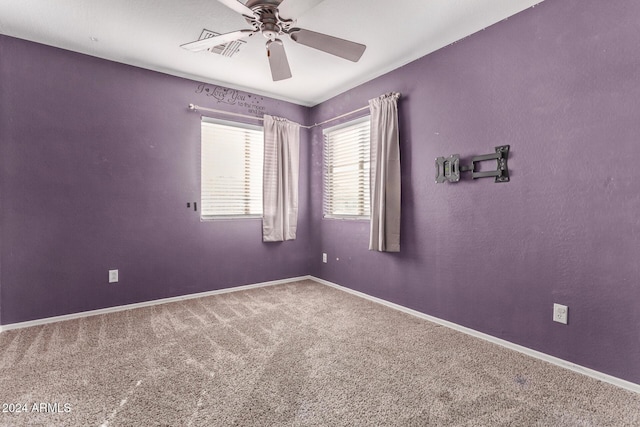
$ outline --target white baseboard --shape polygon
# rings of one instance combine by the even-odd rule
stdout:
[[[271,286],[303,280],[312,279],[311,275],[252,284],[244,285],[217,290],[166,298],[118,306],[52,317],[4,325],[0,325],[0,333],[4,331],[46,324],[97,315],[112,313],[120,311],[162,304],[191,299],[240,291],[262,287]]]
[[[423,319],[429,321],[439,324],[464,333],[519,352],[524,354],[553,364],[613,385],[636,393],[640,393],[640,384],[633,383],[562,359],[492,336],[457,324],[452,322],[437,318],[403,306],[347,288],[337,284],[312,276],[311,275],[310,279],[317,282],[366,299]]]

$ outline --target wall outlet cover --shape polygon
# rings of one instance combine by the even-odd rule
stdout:
[[[117,283],[119,278],[118,270],[116,269],[114,270],[109,270],[109,283]]]
[[[565,324],[569,323],[568,322],[568,306],[563,305],[555,303],[554,302],[553,311],[553,320],[560,323]]]

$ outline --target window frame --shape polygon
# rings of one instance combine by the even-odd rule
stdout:
[[[370,145],[371,141],[370,136],[370,130],[371,116],[368,114],[328,128],[323,129],[323,159],[322,180],[323,184],[322,203],[322,209],[323,219],[353,220],[370,221],[370,170],[371,166]],[[366,187],[362,189],[363,202],[360,209],[363,213],[359,214],[349,214],[330,212],[326,212],[330,205],[334,201],[328,202],[327,198],[331,196],[328,192],[329,179],[328,162],[329,153],[327,153],[328,145],[327,134],[347,128],[362,124],[367,122],[369,131],[369,137],[365,147],[366,153],[363,157],[367,160],[360,160],[361,163],[358,171],[365,171],[365,177],[362,184]],[[355,197],[360,198],[360,190]]]
[[[204,191],[203,160],[203,124],[207,123],[212,124],[231,127],[232,128],[249,130],[254,131],[258,131],[262,134],[260,139],[263,145],[264,137],[264,127],[260,125],[246,123],[215,118],[202,116],[200,126],[200,150],[199,154],[200,166],[200,222],[227,220],[256,219],[262,219],[263,215],[263,206],[261,202],[260,213],[252,213],[244,214],[236,213],[227,215],[211,214],[205,214],[204,211],[205,204],[203,202]],[[260,174],[260,184],[261,198],[262,196],[263,170]],[[264,151],[262,151],[260,161],[261,167],[264,167]],[[264,144],[261,148],[264,149]]]

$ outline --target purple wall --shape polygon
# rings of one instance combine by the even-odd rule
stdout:
[[[0,36],[0,324],[309,274],[640,384],[640,249],[639,192],[640,110],[639,2],[549,1],[311,109],[240,92],[244,101],[227,94],[219,101],[197,83],[36,44]],[[237,112],[266,111],[304,123],[317,122],[365,105],[367,100],[389,91],[399,91],[403,184],[402,253],[384,254],[368,251],[368,222],[321,219],[322,130],[302,134],[299,233],[296,242],[262,244],[259,220],[203,222],[185,203],[199,199],[199,116],[186,110],[188,102]],[[435,185],[434,157],[459,153],[465,161],[500,144],[511,144],[511,183],[495,185],[490,179]],[[550,321],[554,301],[570,306],[569,326]],[[120,284],[107,285],[107,269],[120,269]],[[329,264],[321,264],[320,252],[329,253]]]
[[[262,244],[260,220],[200,222],[198,213],[186,207],[187,202],[199,201],[200,116],[187,110],[188,103],[239,112],[268,112],[306,123],[308,108],[247,93],[230,92],[216,99],[213,86],[199,89],[198,83],[0,35],[1,63],[0,137],[1,255],[1,325],[10,323],[308,274],[311,266],[305,246],[309,242],[307,132],[301,134],[300,223],[296,242]],[[108,285],[108,269],[119,268],[120,283]]]
[[[640,177],[640,56],[638,52],[640,3],[632,1],[548,1],[313,108],[311,118],[314,123],[365,105],[367,100],[392,90],[403,93],[399,104],[403,186],[401,254],[368,252],[368,222],[321,219],[321,130],[312,134],[312,225],[316,253],[313,275],[632,382],[640,383]],[[466,163],[471,156],[488,153],[501,144],[511,144],[511,183],[495,184],[492,179],[466,180],[456,184],[434,184],[434,158],[459,153]],[[569,326],[552,322],[553,302],[569,305]],[[319,252],[328,252],[329,264],[321,264]]]

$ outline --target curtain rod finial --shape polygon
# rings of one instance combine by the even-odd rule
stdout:
[[[193,111],[197,111],[197,107],[193,104],[189,104],[188,109],[189,107],[189,110]]]

